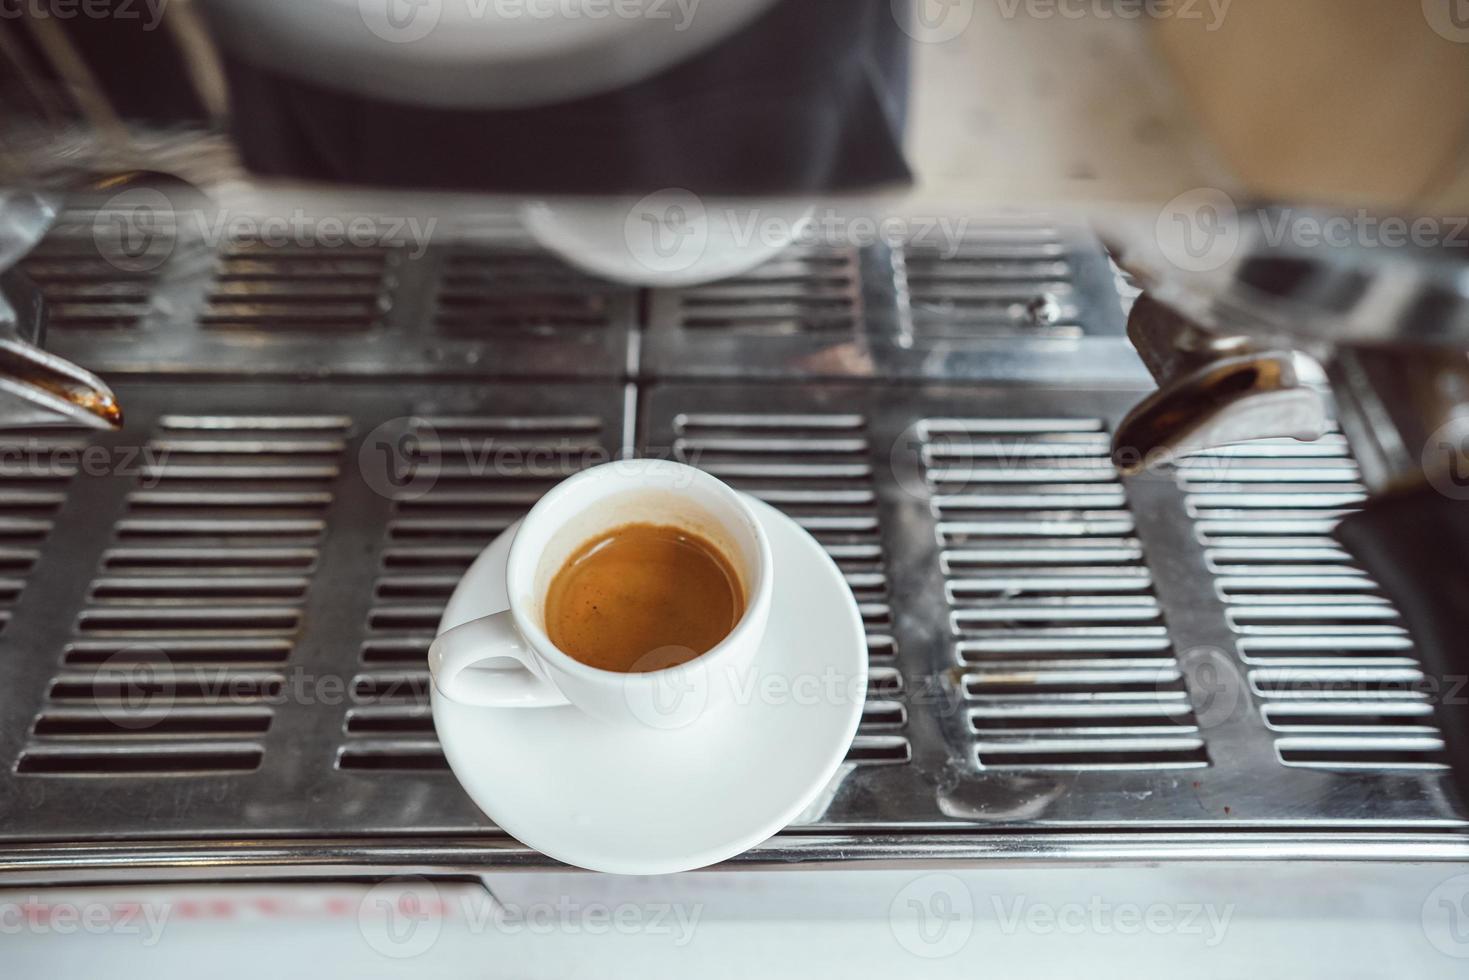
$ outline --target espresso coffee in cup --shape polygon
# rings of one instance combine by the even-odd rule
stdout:
[[[745,601],[740,580],[728,558],[715,545],[693,531],[675,526],[641,523],[618,526],[580,545],[550,583],[545,604],[546,633],[557,648],[580,662],[599,669],[624,673],[646,673],[678,666],[714,648],[729,635],[744,614]]]
[[[773,600],[773,560],[767,535],[749,500],[708,473],[668,460],[622,460],[587,469],[550,490],[508,534],[512,534],[504,574],[509,609],[445,630],[431,645],[427,657],[436,690],[451,701],[483,707],[543,709],[572,705],[603,723],[675,731],[737,703],[763,638]]]

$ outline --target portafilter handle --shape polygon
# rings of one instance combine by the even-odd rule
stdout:
[[[1125,473],[1134,474],[1188,455],[1259,438],[1293,438],[1310,441],[1322,437],[1329,427],[1323,394],[1301,380],[1292,351],[1258,346],[1247,337],[1220,337],[1206,332],[1174,310],[1145,294],[1138,297],[1129,316],[1128,336],[1159,388],[1129,413],[1114,432],[1112,460]]]

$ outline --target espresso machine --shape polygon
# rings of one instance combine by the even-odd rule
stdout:
[[[68,18],[46,3],[0,22],[0,656],[0,925],[11,898],[21,965],[136,963],[179,974],[234,942],[279,944],[278,971],[320,971],[309,949],[360,975],[475,972],[489,954],[532,976],[618,960],[643,971],[974,971],[977,965],[1232,976],[1270,962],[1297,973],[1451,975],[1469,953],[1469,562],[1469,165],[1469,21],[1458,2],[854,0],[840,12],[800,0],[475,3],[471,0],[118,0]],[[821,542],[857,596],[870,677],[859,731],[830,786],[780,834],[716,868],[666,879],[603,877],[558,864],[485,818],[453,778],[433,727],[425,656],[455,584],[481,550],[560,480],[595,462],[648,455],[688,462],[784,511]],[[589,928],[588,909],[684,912],[687,927]],[[99,909],[99,928],[57,952],[56,908]],[[506,925],[505,909],[550,909],[547,929]]]

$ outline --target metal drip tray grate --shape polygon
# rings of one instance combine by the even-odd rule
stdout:
[[[1243,660],[1231,650],[1229,620],[1184,495],[1169,473],[1122,480],[1108,462],[1108,430],[1135,399],[1134,393],[1071,388],[795,385],[656,385],[644,394],[640,424],[644,449],[673,446],[688,460],[788,510],[836,554],[882,563],[850,568],[859,599],[867,602],[873,667],[885,664],[889,641],[901,686],[896,697],[911,755],[903,765],[851,768],[834,789],[822,823],[919,827],[1141,827],[1338,826],[1360,820],[1441,823],[1457,819],[1441,773],[1411,766],[1297,768],[1281,763]]]
[[[181,237],[158,256],[120,254],[109,236],[94,231],[90,212],[68,212],[68,217],[21,267],[36,280],[50,305],[54,326],[50,347],[102,373],[351,376],[484,374],[616,378],[627,364],[627,344],[637,304],[636,292],[577,273],[533,245],[509,241],[486,247],[393,242],[374,247],[234,238],[213,247],[195,237]]]
[[[339,769],[387,772],[442,770],[448,768],[437,743],[428,704],[429,680],[424,657],[455,584],[477,554],[556,483],[589,464],[608,458],[613,448],[602,419],[594,415],[434,416],[406,421],[403,433],[419,443],[418,458],[433,476],[432,481],[388,489],[392,500],[378,578],[374,584],[358,669],[351,682],[352,702],[345,723],[346,739],[336,762]]]
[[[721,331],[756,336],[855,334],[860,327],[862,314],[861,278],[857,248],[813,247],[792,249],[743,276],[707,285],[661,293],[653,312],[654,322],[666,322],[673,331]]]
[[[1394,609],[1329,536],[1364,494],[1340,435],[1317,444],[1263,443],[1185,460],[1175,470],[1122,479],[1108,463],[1109,432],[1144,392],[1123,340],[1112,272],[1099,248],[1066,232],[1003,227],[943,256],[909,246],[798,251],[726,284],[642,293],[594,281],[521,244],[340,253],[235,247],[176,255],[148,280],[149,307],[125,329],[73,324],[54,333],[62,352],[110,372],[130,419],[126,432],[90,438],[49,432],[0,434],[0,718],[0,839],[27,841],[455,840],[509,846],[448,773],[429,712],[426,651],[455,582],[482,548],[566,474],[627,452],[683,459],[782,509],[812,534],[841,567],[865,619],[872,681],[857,740],[832,782],[778,845],[823,839],[843,853],[865,841],[1032,833],[1404,832],[1464,827],[1464,812],[1450,794],[1423,675]],[[978,319],[1049,316],[1047,329],[1007,348]],[[42,277],[57,300],[69,276]],[[1037,287],[1051,303],[1017,307]]]
[[[378,327],[389,305],[390,267],[401,260],[388,248],[329,247],[282,247],[257,241],[232,242],[219,257],[217,269],[198,321],[201,328],[211,330],[305,332],[360,332]]]
[[[1088,310],[1079,305],[1073,260],[1063,231],[1042,223],[1027,223],[1007,228],[989,225],[946,245],[910,241],[898,252],[914,336],[930,339],[944,338],[961,344],[987,338],[1024,336],[1046,339],[1073,339],[1085,336]]]
[[[74,633],[17,765],[19,773],[81,774],[253,771],[261,765],[263,751],[257,739],[269,731],[285,677],[270,665],[289,661],[337,477],[349,420],[339,416],[161,416],[134,463],[135,479],[75,622]]]
[[[87,443],[73,436],[52,435],[36,430],[0,431],[0,633],[9,622],[11,611],[21,596],[27,577],[41,556],[41,550],[53,527],[54,515],[65,500],[67,487],[77,471],[80,453]]]
[[[1199,455],[1178,465],[1178,478],[1219,594],[1254,696],[1258,698],[1281,761],[1292,766],[1370,769],[1443,768],[1443,745],[1434,726],[1431,696],[1453,696],[1454,691],[1432,692],[1396,610],[1331,535],[1338,522],[1365,502],[1366,492],[1342,435],[1334,433],[1314,445],[1274,440]]]
[[[454,248],[445,256],[435,298],[435,324],[440,333],[462,335],[488,331],[521,330],[548,334],[559,329],[607,329],[614,325],[619,289],[570,269],[545,252],[528,246],[521,248]]]
[[[626,393],[617,385],[359,384],[122,386],[132,427],[92,443],[110,466],[65,468],[9,492],[7,559],[4,716],[23,720],[0,731],[0,825],[12,840],[494,832],[447,773],[428,714],[425,651],[455,580],[482,547],[562,476],[620,451],[631,420],[639,451],[684,458],[784,510],[820,540],[848,577],[868,627],[872,685],[858,738],[820,808],[801,817],[803,829],[1069,828],[1435,826],[1455,823],[1423,698],[1391,687],[1420,676],[1389,609],[1352,566],[1316,535],[1357,493],[1344,456],[1304,461],[1249,450],[1226,481],[1189,460],[1176,473],[1122,481],[1106,463],[1106,432],[1133,395],[1085,389],[744,384],[647,385],[634,420],[625,419]],[[408,439],[422,470],[385,468]],[[1312,685],[1346,677],[1353,685],[1327,697]]]
[[[127,331],[138,326],[154,309],[153,299],[159,290],[162,269],[173,256],[164,237],[133,242],[127,237],[127,224],[104,211],[90,208],[72,208],[63,212],[48,235],[19,266],[41,288],[48,302],[50,325],[59,331]]]
[[[1109,463],[1109,441],[1100,419],[929,419],[917,426],[937,527],[956,655],[966,669],[962,681],[980,769],[1184,768],[1208,764],[1205,750],[1121,481]]]
[[[838,564],[857,600],[867,632],[870,665],[868,697],[858,735],[846,759],[850,766],[909,762],[912,751],[906,737],[905,681],[899,669],[880,521],[872,449],[864,416],[849,414],[692,413],[674,418],[674,457],[712,473],[733,486],[784,511],[815,538]]]
[[[1075,227],[1037,219],[978,229],[959,222],[940,235],[894,244],[814,244],[798,246],[735,278],[694,288],[638,290],[605,282],[569,267],[510,223],[474,239],[439,238],[402,241],[402,230],[362,214],[354,217],[384,235],[378,247],[234,237],[214,245],[185,226],[141,243],[128,241],[128,222],[95,210],[73,209],[24,265],[52,306],[55,351],[103,373],[347,377],[415,376],[538,377],[621,380],[629,371],[641,377],[830,378],[1070,377],[1145,382],[1146,374],[1124,343],[1122,310],[1112,265],[1094,237]]]

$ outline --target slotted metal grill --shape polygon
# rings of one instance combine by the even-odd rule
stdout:
[[[931,488],[956,657],[965,670],[963,682],[981,768],[1059,769],[1202,766],[1208,761],[1200,735],[1121,482],[1109,460],[1110,442],[1101,419],[928,419],[919,424],[926,478]]]
[[[903,677],[896,667],[897,648],[892,634],[893,619],[879,523],[871,450],[864,416],[848,414],[761,414],[681,413],[673,421],[675,459],[697,466],[784,512],[815,537],[839,566],[855,596],[868,634],[869,694],[858,735],[847,757],[854,764],[907,763],[912,750],[902,733],[907,723]]]
[[[586,277],[529,244],[505,244],[475,248],[389,243],[368,247],[251,238],[231,239],[215,249],[194,237],[159,236],[159,255],[105,261],[90,237],[59,236],[24,266],[38,281],[59,320],[49,345],[59,353],[104,373],[157,374],[248,374],[256,376],[435,376],[457,373],[619,378],[628,363],[627,344],[637,306],[635,291]],[[74,308],[79,283],[100,297],[125,297],[126,305],[93,303],[83,311]],[[124,332],[108,328],[123,321],[140,329]]]
[[[35,430],[0,430],[0,506],[0,633],[9,621],[11,610],[22,594],[28,575],[40,557],[41,549],[53,526],[54,516],[64,501],[68,482],[76,473],[86,442],[75,437]]]
[[[854,333],[862,318],[862,288],[857,249],[828,246],[794,247],[745,275],[711,284],[663,293],[654,311],[655,322],[666,318],[674,329],[699,331],[727,331],[755,335],[786,335],[808,333]]]
[[[571,269],[544,251],[528,246],[448,250],[439,277],[434,318],[439,332],[454,334],[519,330],[548,335],[556,330],[609,328],[614,322],[616,288]]]
[[[170,416],[163,416],[137,456],[113,468],[121,477],[137,472],[98,572],[87,591],[70,641],[17,766],[21,773],[220,772],[253,770],[261,764],[263,750],[256,738],[268,731],[285,679],[279,668],[290,658],[340,464],[350,420],[337,416]]]
[[[379,327],[391,301],[392,271],[402,262],[397,250],[385,247],[282,245],[258,240],[232,241],[221,251],[198,323],[203,329],[229,331],[330,332],[361,332]]]
[[[165,266],[175,256],[176,224],[168,215],[158,215],[159,226],[136,227],[131,215],[95,208],[70,208],[63,212],[47,236],[19,266],[40,288],[47,301],[50,326],[58,330],[126,330],[138,326],[153,310],[153,298]]]
[[[594,416],[515,416],[426,417],[404,420],[401,433],[390,428],[381,439],[412,439],[411,463],[418,469],[389,488],[392,507],[361,655],[360,671],[353,679],[354,704],[344,723],[347,738],[336,762],[340,768],[379,771],[447,769],[429,712],[426,653],[455,584],[481,550],[525,513],[543,494],[567,476],[609,458],[602,419]]]
[[[906,243],[895,255],[914,337],[962,342],[1022,334],[1045,339],[1077,339],[1086,333],[1084,315],[1073,280],[1073,267],[1064,231],[1039,221],[1006,225],[987,224],[982,228],[957,227],[942,237],[930,234]]]
[[[616,385],[223,385],[204,382],[119,387],[136,429],[99,440],[112,458],[137,445],[136,472],[82,473],[67,485],[53,537],[0,645],[13,674],[5,711],[24,725],[2,731],[4,834],[16,838],[452,833],[496,834],[445,771],[425,703],[424,652],[454,581],[474,555],[564,473],[623,451],[625,391]],[[1172,474],[1119,482],[1103,461],[1105,432],[1135,395],[1094,389],[766,384],[646,385],[638,401],[637,450],[686,458],[787,511],[821,540],[855,588],[868,626],[873,685],[856,744],[821,804],[798,821],[804,829],[1149,826],[1332,826],[1367,814],[1390,825],[1453,821],[1437,771],[1393,764],[1370,769],[1281,765],[1267,721],[1246,696],[1244,714],[1202,725],[1194,650],[1232,637],[1204,552]],[[45,787],[47,822],[12,805]]]
[[[1442,745],[1434,726],[1430,695],[1453,696],[1453,691],[1431,692],[1396,610],[1331,535],[1337,524],[1365,501],[1367,495],[1343,437],[1335,432],[1315,444],[1273,440],[1200,454],[1178,465],[1178,479],[1217,586],[1252,692],[1259,700],[1281,761],[1288,765],[1345,768],[1442,767]]]
[[[1044,352],[1045,375],[1125,377],[1138,366],[1134,356],[1115,341],[1125,330],[1113,267],[1092,236],[1060,223],[1016,218],[998,227],[964,220],[912,224],[907,242],[854,247],[829,244],[794,248],[745,275],[703,287],[651,291],[643,363],[653,376],[786,377],[952,378],[992,376],[1001,363],[1011,380],[1044,362],[995,354],[1002,351]]]
[[[1093,237],[1068,226],[1013,221],[994,233],[960,222],[935,227],[935,237],[900,246],[804,244],[730,281],[693,288],[639,291],[595,279],[568,266],[533,242],[515,222],[471,229],[475,244],[403,239],[403,229],[362,214],[351,221],[376,221],[385,244],[367,247],[243,237],[213,247],[194,227],[137,229],[133,215],[97,230],[97,213],[80,211],[38,250],[31,266],[60,317],[52,343],[57,352],[105,372],[224,374],[243,363],[251,374],[349,376],[476,374],[620,379],[629,369],[646,377],[1042,377],[1057,374],[1143,381],[1146,373],[1118,338],[1124,327],[1112,265]],[[229,233],[228,223],[204,231]]]

